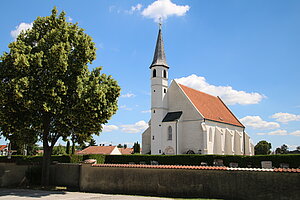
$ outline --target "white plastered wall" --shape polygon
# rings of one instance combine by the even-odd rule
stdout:
[[[122,154],[118,148],[116,146],[112,151],[110,155],[122,155]]]
[[[150,126],[143,132],[142,137],[142,154],[148,154],[151,150],[151,130]]]

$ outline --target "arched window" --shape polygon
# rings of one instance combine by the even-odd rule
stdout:
[[[163,77],[166,78],[167,78],[167,73],[165,69],[163,72]]]
[[[168,140],[172,140],[172,127],[170,125],[168,128]]]
[[[153,72],[153,77],[156,77],[156,69],[154,69]]]

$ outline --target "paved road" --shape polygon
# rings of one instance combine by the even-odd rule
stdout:
[[[12,189],[0,188],[0,200],[35,200],[39,199],[46,200],[61,200],[59,199],[68,200],[96,200],[100,199],[105,200],[105,199],[110,200],[172,200],[168,198],[144,197],[139,196],[117,195],[102,194],[94,193],[83,193],[79,192],[57,191],[45,191],[41,190],[19,189]]]

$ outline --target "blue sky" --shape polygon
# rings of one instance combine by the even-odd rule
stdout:
[[[167,60],[170,67],[169,72],[169,80],[176,79],[187,85],[214,95],[218,95],[225,101],[236,116],[243,122],[255,145],[259,140],[266,140],[272,143],[273,149],[286,143],[292,149],[300,145],[300,18],[300,0],[229,0],[225,1],[217,0],[171,0],[161,0],[157,1],[139,0],[126,1],[120,0],[101,0],[85,1],[73,0],[43,1],[33,0],[21,1],[11,0],[1,2],[0,23],[0,53],[8,51],[8,44],[13,41],[19,30],[29,27],[36,17],[50,15],[52,7],[56,6],[61,11],[65,11],[70,22],[78,22],[80,27],[84,28],[86,33],[93,37],[97,47],[97,58],[90,67],[103,66],[103,72],[112,75],[118,82],[122,89],[122,95],[119,99],[119,109],[106,126],[100,136],[95,137],[97,144],[102,143],[122,144],[127,143],[131,144],[136,141],[141,142],[141,134],[147,125],[150,118],[150,73],[149,69],[153,56],[158,29],[157,21],[160,15],[163,19],[163,35]],[[6,143],[2,138],[0,144]]]

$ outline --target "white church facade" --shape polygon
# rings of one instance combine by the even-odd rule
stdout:
[[[145,154],[159,155],[164,154],[168,155],[187,154],[209,154],[232,155],[254,155],[254,147],[248,135],[245,131],[245,127],[234,115],[219,97],[213,96],[188,87],[180,84],[173,80],[170,86],[168,84],[168,74],[169,66],[167,65],[161,28],[160,27],[158,36],[153,61],[150,67],[151,73],[151,118],[149,122],[149,126],[142,135],[142,153]]]

